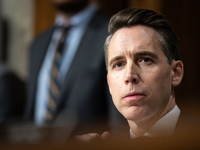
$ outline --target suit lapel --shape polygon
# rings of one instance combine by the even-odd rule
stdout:
[[[101,37],[101,33],[105,38],[105,35],[108,35],[107,31],[105,31],[105,28],[103,28],[103,35],[101,29],[104,24],[106,27],[107,28],[108,23],[106,22],[105,24],[105,18],[101,17],[102,16],[98,14],[101,13],[98,11],[91,21],[91,22],[87,28],[87,29],[84,34],[75,56],[70,67],[65,79],[64,87],[61,95],[61,99],[60,106],[62,105],[63,106],[66,101],[67,97],[68,97],[67,93],[69,93],[77,79],[82,72],[87,70],[88,66],[91,66],[91,64],[95,55],[97,56],[99,55],[99,51],[103,54],[99,49],[102,49],[103,52],[103,44],[105,39],[102,39]],[[98,40],[98,36],[100,40],[103,40],[103,42]],[[100,57],[102,57],[103,56],[98,56]],[[90,43],[92,44],[87,44]],[[96,34],[96,38],[95,36]]]
[[[50,29],[39,37],[35,43],[38,43],[36,44],[33,43],[33,47],[31,49],[30,68],[31,68],[29,73],[30,75],[30,87],[29,92],[30,92],[29,96],[31,96],[27,99],[31,100],[28,103],[27,111],[30,110],[31,110],[31,114],[33,115],[35,103],[35,99],[37,86],[37,82],[40,69],[44,59],[45,55],[47,51],[48,46],[50,42],[54,28],[52,28]]]

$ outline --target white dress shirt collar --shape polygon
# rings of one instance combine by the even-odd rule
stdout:
[[[150,128],[149,129],[144,135],[145,136],[152,137],[159,136],[168,135],[172,134],[174,130],[180,114],[180,110],[177,105],[172,109],[172,110],[163,117],[160,119]],[[131,139],[133,139],[137,137],[137,136],[132,133],[130,129],[130,135]]]

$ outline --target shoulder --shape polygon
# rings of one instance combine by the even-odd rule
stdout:
[[[50,39],[52,34],[53,34],[53,32],[55,28],[53,25],[52,27],[51,27],[48,29],[44,31],[38,35],[36,36],[31,45],[32,46],[37,43],[41,43],[45,42],[45,41]]]
[[[55,28],[55,26],[51,26],[51,27],[42,32],[36,36],[36,40],[38,38],[40,38],[47,35],[52,34]]]
[[[98,47],[102,48],[103,43],[105,42],[105,38],[109,35],[108,31],[108,27],[109,19],[99,10],[97,10],[90,22],[91,23],[89,23],[84,35],[88,39],[89,36],[91,38],[89,38],[92,42],[97,44],[96,47]],[[99,42],[99,46],[98,44]]]
[[[3,78],[9,75],[15,74],[9,69],[10,68],[6,65],[1,63],[0,66],[0,78]]]
[[[109,18],[106,16],[104,14],[101,10],[97,10],[92,19],[90,22],[89,27],[100,28],[105,28],[103,29],[107,28],[106,29],[108,28]]]

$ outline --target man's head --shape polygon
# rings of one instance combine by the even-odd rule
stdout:
[[[129,8],[123,10],[119,12],[111,18],[108,29],[110,34],[105,43],[105,49],[106,65],[107,63],[108,48],[110,41],[110,40],[115,32],[120,29],[126,27],[131,27],[137,25],[143,25],[154,28],[157,32],[162,49],[167,58],[170,64],[173,59],[176,60],[180,60],[179,41],[179,40],[169,23],[162,15],[155,12],[151,10],[143,9]]]
[[[73,14],[78,12],[85,8],[87,6],[88,6],[91,0],[51,0],[54,6],[60,11],[64,13],[68,13],[72,14],[71,13]]]
[[[168,23],[162,16],[150,10],[134,9],[126,9],[119,12],[119,13],[112,17],[109,26],[109,31],[111,34],[108,38],[105,45],[105,52],[108,71],[107,79],[110,91],[115,105],[126,119],[136,122],[145,122],[145,120],[155,119],[155,120],[160,118],[172,109],[175,105],[174,88],[180,84],[183,76],[183,65],[180,60],[178,39]]]

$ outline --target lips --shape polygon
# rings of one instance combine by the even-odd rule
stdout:
[[[145,96],[146,95],[142,93],[138,93],[134,92],[135,93],[129,93],[124,96],[123,99],[128,100],[137,100]]]

